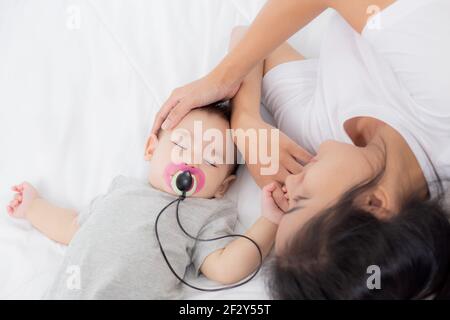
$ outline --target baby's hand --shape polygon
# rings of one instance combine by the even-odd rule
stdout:
[[[274,199],[273,193],[276,191],[282,192],[280,185],[276,182],[272,182],[264,187],[262,190],[263,194],[262,203],[262,216],[263,216],[275,224],[279,224],[280,221],[284,213],[277,204]],[[288,201],[285,199],[286,203]]]
[[[7,211],[10,216],[17,218],[26,218],[26,214],[31,204],[35,199],[39,197],[39,195],[37,191],[32,185],[27,182],[24,182],[20,184],[12,187],[12,190],[16,193],[11,201],[7,207]]]

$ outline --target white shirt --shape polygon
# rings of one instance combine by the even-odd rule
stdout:
[[[358,116],[367,116],[376,118],[388,124],[399,132],[407,142],[415,155],[427,179],[432,197],[437,191],[435,183],[438,175],[442,180],[450,178],[450,0],[398,0],[370,20],[361,35],[354,31],[342,17],[336,15],[331,22],[322,46],[318,67],[316,87],[302,123],[308,125],[302,133],[302,140],[309,142],[314,149],[324,140],[329,139],[351,142],[344,129],[345,121]]]

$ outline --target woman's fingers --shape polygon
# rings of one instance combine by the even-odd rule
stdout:
[[[287,170],[290,174],[297,174],[301,172],[303,168],[303,166],[294,158],[290,155],[286,155],[286,157],[283,161],[283,164]]]
[[[284,182],[287,176],[291,174],[289,172],[284,166],[280,166],[278,170],[278,172],[276,176],[276,181],[280,183],[280,184],[284,184]]]
[[[190,102],[185,100],[181,100],[176,106],[172,108],[168,115],[160,127],[164,130],[169,130],[171,129],[178,124],[181,120],[190,110],[194,108],[193,104]]]
[[[151,134],[157,135],[158,132],[161,127],[162,124],[165,119],[166,115],[165,115],[161,113],[159,111],[155,117],[151,131]]]
[[[154,121],[151,133],[157,135],[158,132],[161,127],[161,126],[166,119],[171,110],[177,105],[179,101],[177,97],[173,94],[169,97],[169,98],[163,105],[160,110],[157,114]]]
[[[308,163],[312,158],[313,156],[307,151],[301,147],[296,144],[297,143],[292,142],[291,146],[289,147],[289,151],[292,157],[293,157],[299,162],[304,165]]]
[[[230,97],[235,95],[239,86],[235,85],[230,86],[224,83],[222,77],[218,77],[214,74],[210,74],[206,76],[174,90],[167,101],[163,104],[154,121],[151,133],[156,135],[159,129],[169,130],[176,126],[183,117],[191,110],[195,108],[204,106],[214,102],[219,101],[225,97]]]

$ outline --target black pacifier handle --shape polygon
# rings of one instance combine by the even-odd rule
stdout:
[[[182,193],[183,191],[183,196],[185,196],[185,193],[191,189],[193,184],[193,180],[192,176],[190,172],[186,170],[177,177],[176,182],[176,186]]]
[[[179,213],[179,204],[186,199],[186,192],[192,188],[194,183],[192,175],[188,170],[181,172],[176,179],[176,186],[178,190],[182,192],[182,195],[172,201],[160,210],[156,218],[155,225],[155,233],[160,249],[162,255],[168,267],[175,277],[182,283],[191,288],[202,291],[210,292],[214,292],[238,287],[250,281],[257,275],[261,268],[263,259],[263,254],[258,244],[252,239],[246,235],[234,234],[229,234],[209,239],[202,239],[194,236],[187,232],[181,223]],[[226,238],[233,238],[237,237],[244,238],[251,242],[257,248],[260,258],[260,262],[255,272],[245,280],[243,281],[229,286],[216,288],[200,288],[185,281],[183,277],[179,276],[170,263],[161,243],[158,230],[158,222],[163,212],[176,202],[176,217],[178,225],[186,236],[196,241],[205,242],[215,241]]]

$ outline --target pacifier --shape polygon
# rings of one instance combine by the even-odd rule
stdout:
[[[164,174],[167,185],[172,189],[175,194],[179,195],[190,196],[199,191],[203,188],[205,180],[204,174],[200,169],[195,167],[189,166],[183,163],[181,164],[176,164],[170,163],[166,168]]]
[[[172,190],[177,194],[180,195],[190,196],[191,195],[195,192],[197,185],[197,181],[195,177],[188,171],[178,171],[177,173],[172,176],[171,183]]]

